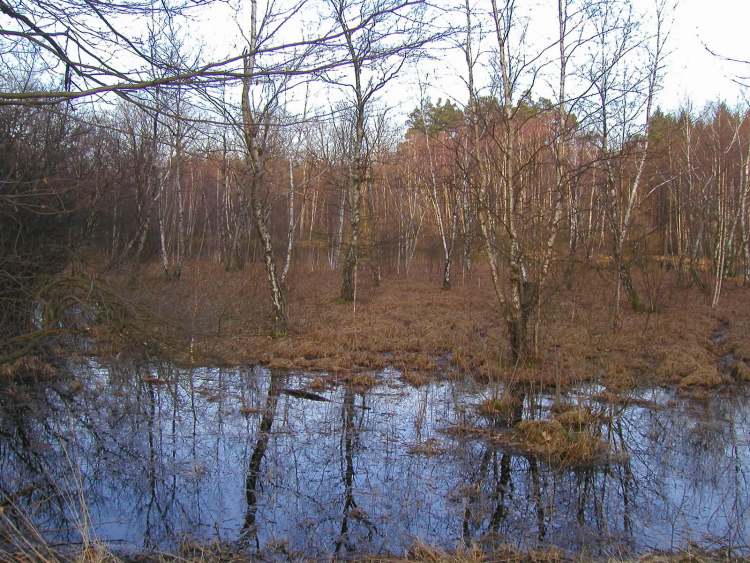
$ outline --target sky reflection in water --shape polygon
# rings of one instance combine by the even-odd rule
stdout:
[[[78,542],[83,514],[77,491],[83,490],[91,533],[123,551],[174,550],[182,537],[205,541],[219,539],[244,550],[313,555],[367,553],[402,553],[417,540],[446,548],[476,541],[488,547],[504,543],[525,548],[550,545],[594,555],[614,555],[684,548],[690,540],[706,547],[728,546],[747,554],[750,540],[750,400],[734,392],[700,403],[679,399],[667,391],[653,390],[638,395],[665,407],[595,405],[609,415],[601,430],[615,452],[626,451],[627,463],[557,471],[539,460],[509,452],[478,440],[452,437],[443,430],[458,424],[488,425],[473,407],[493,390],[469,381],[439,383],[416,389],[402,384],[391,370],[378,375],[382,383],[364,394],[343,386],[321,393],[328,401],[315,401],[292,396],[285,391],[304,388],[311,379],[305,375],[274,375],[264,368],[179,370],[169,365],[142,367],[125,364],[78,369],[81,389],[71,380],[47,389],[21,386],[0,407],[0,490],[29,515],[51,543]],[[549,397],[538,396],[525,402],[524,417],[548,417]],[[436,455],[414,454],[413,447],[428,444]],[[581,390],[568,399],[583,402],[592,390]],[[145,383],[149,377],[172,383]]]

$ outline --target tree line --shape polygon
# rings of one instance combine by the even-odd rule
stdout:
[[[440,286],[449,291],[457,275],[472,276],[480,264],[489,271],[514,363],[534,356],[531,320],[558,273],[569,286],[582,266],[605,261],[612,271],[617,320],[622,295],[634,311],[654,310],[658,305],[638,277],[656,262],[677,272],[680,283],[697,285],[718,305],[723,279],[740,274],[750,280],[750,249],[747,202],[750,171],[750,112],[718,102],[698,111],[688,106],[672,114],[658,110],[656,100],[665,76],[671,5],[657,0],[645,19],[628,0],[558,0],[554,6],[556,29],[551,40],[532,39],[528,16],[514,0],[464,1],[442,11],[421,0],[325,0],[284,4],[249,0],[238,13],[243,43],[239,51],[209,56],[186,40],[188,15],[214,6],[211,1],[109,4],[75,0],[51,3],[0,1],[0,10],[11,24],[0,32],[5,53],[0,106],[1,233],[0,264],[3,335],[13,338],[33,330],[35,293],[81,249],[95,248],[110,268],[158,260],[165,279],[176,280],[193,259],[214,261],[228,270],[243,270],[248,263],[262,263],[277,336],[287,333],[289,275],[300,258],[341,273],[340,299],[351,302],[386,275],[408,275],[416,256],[428,254],[441,262]],[[418,68],[437,51],[458,53],[464,91],[451,99],[431,101]],[[419,83],[420,97],[402,127],[388,98],[404,79]],[[136,33],[121,24],[129,17],[142,24]]]

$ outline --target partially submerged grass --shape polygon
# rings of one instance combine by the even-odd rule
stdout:
[[[486,399],[481,402],[477,405],[477,412],[484,417],[493,422],[504,422],[507,424],[511,424],[516,416],[522,404],[518,397],[514,396],[512,393],[506,392],[500,396]]]
[[[651,553],[640,556],[629,557],[610,557],[574,556],[556,548],[521,550],[509,545],[499,547],[490,551],[484,551],[475,545],[461,547],[454,551],[448,551],[417,542],[403,558],[364,558],[368,561],[395,562],[463,563],[551,563],[567,561],[576,562],[606,561],[613,563],[628,561],[646,563],[705,563],[727,561],[748,561],[748,558],[739,557],[734,554],[720,550],[716,551],[708,551],[693,547],[687,550],[670,553]]]
[[[0,560],[3,561],[45,563],[120,563],[124,560],[113,553],[106,545],[100,542],[93,542],[81,548],[76,552],[69,552],[71,553],[53,551],[48,548],[40,548],[3,552],[0,549]]]
[[[554,419],[562,425],[567,431],[580,432],[590,430],[600,425],[603,420],[602,414],[596,413],[587,408],[579,407],[572,407],[561,412],[555,415]]]
[[[378,384],[378,380],[372,373],[353,373],[349,373],[337,374],[335,378],[336,382],[353,388],[358,391],[368,390]]]
[[[554,414],[552,418],[544,419],[522,420],[507,430],[494,427],[459,425],[448,427],[445,432],[455,437],[468,437],[487,441],[520,454],[537,458],[554,467],[560,468],[588,466],[619,461],[610,455],[609,445],[600,437],[599,430],[604,420],[603,416],[586,408],[572,407]]]
[[[335,555],[323,558],[309,556],[302,552],[292,550],[285,539],[273,539],[265,543],[261,551],[257,553],[252,537],[230,542],[220,540],[200,541],[184,537],[173,552],[147,551],[120,555],[104,542],[90,538],[85,528],[81,528],[82,544],[51,547],[22,514],[20,522],[8,518],[3,504],[0,519],[5,527],[11,524],[11,532],[16,535],[5,536],[5,543],[0,543],[0,561],[47,563],[123,563],[129,562],[178,563],[247,563],[261,560],[314,561],[349,561],[393,563],[417,562],[440,563],[540,563],[605,561],[605,559],[584,554],[573,554],[554,547],[542,547],[534,549],[523,549],[507,544],[489,546],[475,542],[448,550],[428,544],[418,539],[402,555],[351,553],[342,559]],[[709,551],[690,545],[687,549],[673,552],[655,552],[633,557],[607,557],[608,562],[635,561],[654,563],[705,563],[717,561],[749,561],[728,550]],[[357,520],[368,521],[368,515],[362,508],[354,507],[348,511],[348,517]]]
[[[408,453],[414,455],[421,455],[429,457],[440,455],[447,450],[441,445],[440,441],[435,438],[430,438],[422,442],[415,444],[408,449]]]
[[[448,551],[419,542],[412,546],[404,557],[398,558],[364,558],[368,561],[409,561],[435,563],[487,563],[491,562],[506,563],[549,563],[561,561],[566,559],[561,551],[553,548],[522,551],[509,545],[498,547],[490,551],[482,550],[478,545],[462,546],[453,551]]]
[[[653,563],[704,563],[749,561],[730,552],[701,550],[696,548],[672,553],[651,553],[639,556],[600,558],[580,555],[575,556],[555,548],[545,548],[522,550],[510,545],[498,546],[491,550],[482,549],[479,545],[461,546],[451,551],[417,541],[403,556],[387,555],[348,555],[344,560],[333,557],[324,559],[331,561],[354,561],[370,563],[546,563],[607,561],[611,563],[628,562]],[[7,553],[7,561],[26,561],[40,563],[114,563],[137,562],[168,563],[248,563],[261,560],[277,560],[282,555],[282,560],[313,561],[321,560],[306,558],[300,554],[291,553],[283,542],[273,542],[259,555],[249,554],[240,550],[235,546],[222,542],[201,543],[185,541],[176,553],[146,553],[120,557],[114,554],[104,546],[95,547],[91,546],[72,554],[50,552],[40,558],[37,554],[21,552]]]
[[[425,372],[413,370],[407,370],[401,373],[401,379],[410,385],[414,387],[420,387],[425,385],[429,383],[433,378]]]
[[[733,374],[735,378],[739,381],[744,382],[750,382],[750,365],[744,360],[738,360],[734,362],[733,368]]]
[[[607,460],[609,449],[608,445],[592,432],[590,428],[575,430],[568,428],[558,419],[550,420],[532,420],[520,422],[515,428],[515,439],[519,448],[530,454],[543,460],[552,466],[563,467],[574,467],[591,465]]]
[[[691,544],[687,549],[674,552],[653,552],[644,555],[634,560],[644,563],[702,563],[725,562],[745,562],[750,561],[750,557],[740,555],[728,549],[707,550]]]
[[[316,391],[320,391],[325,390],[329,387],[329,383],[321,377],[316,377],[309,382],[308,387],[311,390]]]
[[[716,366],[708,365],[699,365],[686,376],[679,381],[679,389],[686,389],[695,387],[710,388],[716,387],[724,383],[729,383],[729,381],[722,377]]]
[[[181,280],[164,282],[157,266],[144,266],[136,286],[130,285],[131,275],[111,275],[112,281],[137,305],[168,321],[165,326],[182,328],[185,361],[226,364],[262,363],[274,368],[333,373],[379,370],[389,365],[401,371],[404,381],[417,387],[437,377],[470,376],[482,381],[529,382],[545,387],[568,386],[590,380],[601,380],[610,390],[621,391],[645,385],[675,385],[687,390],[720,385],[730,380],[712,371],[725,349],[733,347],[739,360],[734,380],[746,380],[750,359],[750,345],[744,335],[750,333],[750,292],[727,282],[719,308],[713,310],[700,290],[677,287],[673,274],[665,274],[663,297],[656,313],[635,313],[622,306],[617,330],[612,330],[612,272],[580,269],[571,290],[555,285],[554,278],[539,313],[541,317],[537,359],[521,367],[511,363],[504,323],[487,273],[481,267],[449,291],[441,290],[438,276],[415,267],[407,280],[386,275],[380,288],[369,287],[363,278],[356,305],[333,302],[339,288],[339,274],[324,268],[313,269],[303,262],[293,264],[288,298],[289,334],[282,338],[269,338],[271,318],[263,269],[258,263],[238,272],[227,272],[211,262],[195,262],[186,267]],[[712,343],[712,334],[722,318],[732,321],[725,343],[718,346]]]
[[[36,355],[30,354],[19,357],[10,362],[0,365],[0,379],[20,381],[19,380],[51,378],[55,376],[58,370],[48,361]]]

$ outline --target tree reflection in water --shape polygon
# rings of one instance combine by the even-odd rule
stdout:
[[[277,402],[283,383],[283,376],[278,373],[272,371],[270,375],[270,384],[265,405],[257,435],[257,439],[249,463],[245,485],[245,492],[247,503],[247,509],[242,529],[241,542],[246,543],[252,540],[256,544],[256,549],[260,550],[256,526],[257,500],[259,480],[261,473],[261,465],[270,439],[273,422],[276,415]]]
[[[639,553],[652,549],[678,549],[693,541],[706,547],[727,546],[741,553],[748,551],[750,399],[736,393],[700,403],[683,400],[664,390],[644,393],[661,406],[594,405],[603,416],[598,431],[621,462],[590,467],[555,470],[546,461],[478,439],[454,438],[442,431],[457,424],[502,431],[522,419],[548,417],[551,398],[518,391],[516,410],[507,421],[489,421],[477,413],[476,405],[495,391],[469,381],[443,383],[415,389],[401,385],[388,370],[382,374],[383,384],[364,393],[343,386],[324,393],[327,401],[317,402],[283,392],[286,388],[305,389],[309,376],[272,373],[262,368],[182,370],[168,364],[76,367],[76,375],[41,384],[18,382],[0,392],[0,481],[5,535],[11,521],[20,526],[26,514],[51,544],[81,541],[82,522],[87,523],[90,535],[109,541],[115,550],[174,550],[187,535],[197,541],[219,540],[256,553],[282,545],[290,553],[316,555],[359,553],[402,553],[417,540],[447,548],[478,543],[488,548],[505,542],[525,548],[551,545],[595,555]],[[421,456],[412,446],[428,442],[440,445]],[[587,390],[567,399],[589,403]]]

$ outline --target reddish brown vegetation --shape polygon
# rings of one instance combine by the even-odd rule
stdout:
[[[480,379],[539,383],[546,386],[569,385],[588,380],[600,380],[615,390],[653,384],[672,384],[692,392],[746,377],[750,352],[746,337],[750,328],[750,293],[729,282],[722,305],[713,310],[700,290],[678,287],[672,273],[662,274],[663,297],[658,313],[623,312],[618,330],[613,331],[611,323],[612,297],[609,271],[580,271],[572,289],[557,288],[546,297],[540,311],[544,321],[538,337],[538,360],[522,368],[511,366],[507,344],[487,273],[476,273],[449,293],[438,288],[439,269],[414,271],[409,279],[385,279],[380,288],[367,288],[355,305],[337,302],[338,275],[326,269],[307,270],[299,264],[289,292],[290,335],[276,339],[268,337],[270,318],[262,273],[251,271],[229,273],[210,263],[193,263],[178,283],[163,281],[157,268],[143,270],[134,288],[125,276],[111,278],[130,298],[164,321],[164,331],[182,343],[178,356],[181,361],[232,364],[260,362],[274,368],[328,372],[317,384],[326,385],[330,376],[342,379],[363,378],[357,373],[391,366],[402,371],[407,382],[418,386],[432,378],[470,375]],[[728,319],[726,342],[718,344],[711,338],[722,319]],[[725,373],[719,369],[721,357],[732,351],[736,359]],[[367,381],[353,381],[357,385],[372,385],[372,376],[366,375]]]

